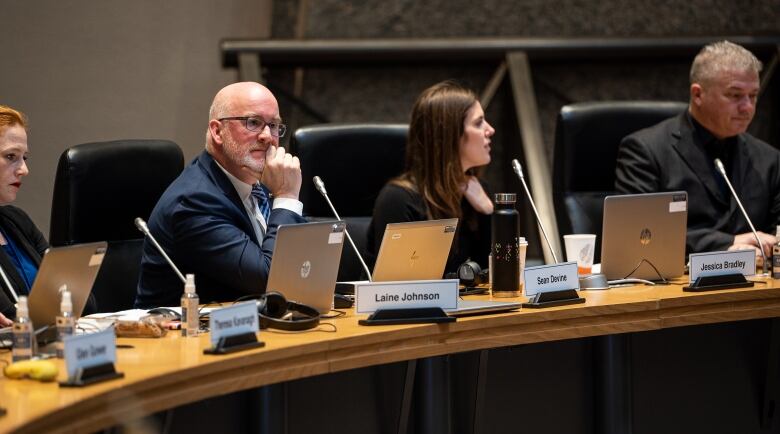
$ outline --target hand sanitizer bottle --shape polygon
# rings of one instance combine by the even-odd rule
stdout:
[[[72,305],[71,292],[65,289],[61,291],[60,313],[56,319],[57,333],[56,350],[57,358],[64,358],[64,341],[65,337],[72,335],[75,329],[75,319],[72,312]]]
[[[197,336],[199,331],[199,314],[198,310],[199,304],[199,298],[195,291],[196,289],[193,274],[187,274],[185,288],[181,300],[181,308],[182,312],[181,319],[182,323],[181,326],[182,336],[189,337]]]
[[[12,358],[13,362],[31,359],[34,355],[35,338],[33,325],[29,316],[27,296],[19,296],[16,318],[12,327],[13,333],[13,339]]]

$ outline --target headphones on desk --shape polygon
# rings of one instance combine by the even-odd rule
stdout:
[[[460,283],[467,287],[474,287],[478,285],[488,283],[489,279],[489,274],[488,270],[482,270],[478,263],[469,259],[458,267],[457,276],[460,281]]]
[[[315,309],[309,306],[289,301],[280,293],[274,291],[270,291],[260,296],[257,300],[259,323],[261,329],[270,328],[288,331],[299,331],[311,329],[319,325],[320,317],[320,313]]]

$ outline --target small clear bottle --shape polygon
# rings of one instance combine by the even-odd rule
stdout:
[[[196,292],[195,282],[193,274],[187,274],[184,292],[181,299],[181,309],[182,313],[181,318],[182,323],[181,326],[182,336],[189,337],[198,336],[199,328],[199,315],[198,311],[199,305],[199,298]]]
[[[773,245],[772,264],[772,277],[775,279],[780,279],[780,225],[776,225],[776,237],[779,241]]]
[[[13,333],[13,339],[12,358],[13,362],[31,359],[35,354],[35,337],[33,324],[29,316],[27,296],[19,296],[16,318],[12,327]]]
[[[70,291],[66,289],[61,291],[60,315],[57,316],[56,321],[57,330],[56,353],[58,358],[64,358],[64,340],[67,336],[71,336],[74,332],[75,328],[75,318],[72,312],[72,300]]]

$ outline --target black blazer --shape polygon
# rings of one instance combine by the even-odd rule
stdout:
[[[40,266],[41,258],[49,245],[45,238],[25,212],[18,208],[10,205],[0,206],[0,225],[8,237],[12,238],[16,245],[27,254],[36,266]],[[0,265],[17,293],[24,287],[24,282],[9,256],[6,253],[4,249],[0,248]],[[13,296],[1,278],[0,285],[1,289],[0,294],[0,310],[7,318],[14,318],[16,313]]]
[[[703,147],[696,139],[693,125],[685,112],[678,116],[632,134],[622,140],[617,157],[615,189],[623,194],[685,190],[688,194],[688,228],[686,248],[689,253],[724,250],[731,245],[736,234],[750,232],[750,228],[730,194],[724,195],[719,188],[714,167]],[[757,230],[774,234],[776,225],[780,222],[780,151],[747,133],[738,135],[736,147],[733,153],[731,180],[735,190]]]

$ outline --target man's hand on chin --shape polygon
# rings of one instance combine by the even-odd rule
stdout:
[[[285,198],[298,199],[302,181],[302,178],[299,159],[291,154],[287,153],[285,149],[281,147],[271,146],[267,150],[264,168],[260,181],[268,188],[275,198]]]

